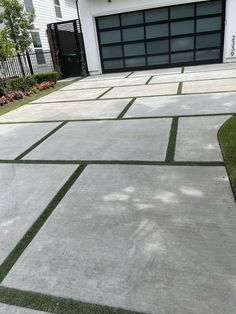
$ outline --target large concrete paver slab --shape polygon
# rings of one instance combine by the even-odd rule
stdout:
[[[133,97],[153,96],[164,95],[176,94],[178,89],[178,84],[176,83],[172,83],[170,84],[161,84],[149,85],[135,86],[119,87],[115,87],[110,91],[103,96],[102,99],[112,98]]]
[[[60,90],[76,90],[94,88],[110,87],[121,86],[128,86],[143,85],[147,82],[150,77],[151,76],[146,76],[144,77],[131,78],[119,79],[106,80],[94,81],[82,81],[76,82],[67,86]]]
[[[12,164],[0,164],[0,219],[0,264],[2,263],[30,227],[46,207],[51,200],[76,168],[74,165],[34,165]]]
[[[157,76],[153,77],[149,84],[165,83],[174,82],[196,81],[203,80],[226,79],[224,78],[236,78],[236,69],[230,69],[232,70],[212,71],[207,72],[187,73],[177,74],[173,75]],[[214,84],[214,81],[212,81],[212,84]]]
[[[208,117],[202,117],[180,118],[179,121],[177,138],[175,158],[176,161],[223,161],[223,159],[217,137],[218,130],[224,123],[224,122],[228,120],[230,116],[210,116]]]
[[[197,93],[202,93],[223,92],[229,92],[236,91],[236,78],[230,78],[228,79],[218,79],[213,81],[211,80],[200,81],[190,82],[184,82],[182,91],[184,94]]]
[[[164,160],[165,158],[171,123],[171,119],[154,119],[149,120],[133,120],[105,121],[73,122],[67,124],[27,155],[23,159],[44,160],[112,160]]]
[[[32,104],[24,106],[16,110],[10,112],[4,115],[0,116],[0,122],[14,122],[37,121],[71,120],[84,119],[95,119],[116,118],[129,102],[132,99],[117,99],[115,100],[104,100],[86,101],[72,102],[58,103],[36,104]]]
[[[154,97],[138,98],[132,105],[125,115],[125,117],[140,117],[163,116],[193,115],[215,114],[226,113],[231,113],[236,112],[236,93],[211,93],[213,94],[193,95],[187,95],[165,96]]]
[[[23,124],[0,124],[0,159],[13,159],[15,158],[26,150],[36,142],[38,141],[48,133],[58,126],[60,123],[47,123],[35,124],[31,123]]]
[[[161,313],[190,314],[206,313],[211,314],[235,314],[236,310],[235,288],[236,272],[235,258],[236,254],[236,216],[235,205],[229,182],[224,167],[204,167],[138,166],[98,165],[88,167],[73,186],[35,238],[30,244],[3,282],[4,286],[52,294],[92,303],[105,304],[153,314]]]
[[[75,101],[86,100],[94,100],[96,99],[110,88],[99,88],[97,89],[88,89],[67,91],[63,91],[59,90],[32,102],[32,104],[37,103],[59,102]]]
[[[38,311],[30,309],[24,308],[13,306],[8,305],[0,303],[0,313],[3,314],[46,314],[46,312]]]
[[[150,70],[136,71],[132,73],[129,77],[129,78],[145,76],[165,75],[172,74],[176,74],[181,73],[181,68],[167,68],[165,69],[158,69]]]
[[[185,67],[184,70],[185,73],[189,73],[194,72],[194,73],[198,72],[215,71],[220,71],[230,69],[235,69],[236,67],[236,63],[223,63],[219,64],[213,64],[193,66]]]
[[[87,81],[106,80],[117,79],[121,79],[125,78],[131,74],[131,72],[122,72],[120,73],[112,73],[97,75],[92,75],[87,77],[80,81],[84,82]]]

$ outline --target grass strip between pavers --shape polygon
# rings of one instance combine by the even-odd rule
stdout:
[[[109,88],[104,92],[95,99],[98,100],[100,99],[106,94],[114,88],[112,87]],[[98,89],[97,87],[96,89]]]
[[[67,122],[64,122],[62,123],[51,131],[45,135],[45,136],[35,143],[25,151],[15,158],[15,160],[19,160],[26,156],[29,153],[43,142],[52,135],[64,126]]]
[[[103,305],[91,304],[78,301],[71,299],[53,296],[44,294],[16,289],[0,286],[0,302],[7,304],[31,309],[41,311],[58,314],[122,314],[137,314],[139,313],[123,309],[115,308]]]
[[[173,117],[169,138],[168,146],[167,149],[165,161],[168,163],[174,162],[175,151],[176,145],[177,134],[178,128],[178,117]]]
[[[52,123],[73,122],[86,122],[91,121],[89,122],[98,121],[112,121],[117,120],[120,115],[119,119],[126,120],[135,120],[160,119],[164,119],[168,118],[171,119],[174,117],[182,118],[197,117],[219,116],[231,116],[236,114],[234,112],[224,113],[210,113],[206,114],[202,113],[202,114],[183,115],[179,115],[173,116],[174,115],[158,116],[154,116],[126,117],[122,116],[124,111],[126,113],[133,103],[137,98],[133,97],[131,100],[121,112],[117,118],[92,118],[84,119],[54,120],[31,121],[26,121],[6,122],[0,122],[0,125],[17,124],[29,124],[36,123],[34,124],[47,123]]]
[[[126,113],[130,108],[136,100],[138,98],[134,97],[130,100],[130,101],[121,112],[118,116],[117,119],[118,120],[126,120],[124,119],[123,118]]]
[[[222,152],[223,157],[226,165],[226,167],[230,181],[234,196],[236,202],[236,115],[225,122],[218,132],[218,138]]]
[[[214,166],[225,166],[224,162],[220,161],[176,161],[170,162],[162,161],[128,160],[26,160],[7,160],[3,159],[5,160],[0,160],[0,164],[69,164],[74,165],[72,164],[91,165],[130,165],[137,166],[141,165],[152,166],[194,166],[198,167],[199,166],[203,166],[209,167]]]
[[[183,83],[184,82],[179,82],[177,93],[177,95],[182,95]]]
[[[68,191],[86,167],[86,165],[80,165],[74,172],[62,187],[56,194],[41,214],[21,239],[15,247],[11,252],[6,258],[0,266],[0,283],[2,282],[21,255],[34,238],[49,217],[60,202],[64,197]]]

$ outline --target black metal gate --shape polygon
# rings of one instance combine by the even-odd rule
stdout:
[[[75,76],[86,75],[87,69],[85,54],[83,39],[80,22],[77,18],[77,20],[73,20],[64,22],[53,23],[48,25],[48,36],[50,48],[52,52],[53,57],[56,69],[60,71],[63,77],[70,77]]]

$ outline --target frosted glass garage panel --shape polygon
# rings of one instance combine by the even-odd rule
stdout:
[[[100,35],[101,44],[107,44],[112,43],[121,42],[121,31],[119,30],[113,30],[115,31],[111,31],[101,32]]]
[[[103,58],[109,58],[122,57],[123,55],[122,47],[120,44],[119,46],[115,45],[115,46],[102,47],[102,52]]]
[[[220,0],[215,0],[217,1],[212,1],[197,3],[197,7],[196,12],[198,16],[201,15],[218,14],[222,13],[222,1]]]
[[[120,69],[124,68],[124,64],[122,59],[118,59],[120,60],[116,60],[104,61],[104,69],[110,70],[111,69]]]
[[[169,35],[169,28],[168,24],[157,24],[159,25],[154,25],[146,26],[146,38],[149,39],[154,38],[165,37]]]
[[[159,40],[157,41],[151,41],[146,43],[147,49],[147,54],[154,54],[165,53],[169,51],[169,40]]]
[[[171,23],[171,35],[180,35],[185,34],[194,33],[194,21],[192,20],[188,21],[174,22]]]
[[[210,17],[212,18],[208,18],[198,19],[196,24],[196,28],[197,32],[205,32],[212,31],[221,30],[222,24],[222,18],[220,17]]]
[[[190,4],[188,5],[183,5],[175,6],[170,8],[170,17],[171,19],[186,18],[193,17],[195,13],[195,11],[194,4]]]
[[[146,10],[145,13],[145,21],[146,23],[157,22],[161,21],[168,20],[168,9],[166,8],[159,8],[161,9]]]
[[[194,49],[194,38],[192,35],[191,37],[187,37],[175,38],[171,39],[171,51],[175,51],[188,50]]]
[[[146,64],[146,62],[145,57],[140,57],[142,58],[130,58],[125,60],[125,66],[128,68],[138,67],[145,66]]]
[[[124,45],[124,56],[128,56],[143,55],[145,54],[145,44],[143,43],[138,43],[136,44],[128,44]]]
[[[193,62],[194,58],[194,53],[192,52],[188,52],[186,53],[172,54],[171,57],[171,63],[180,63]]]
[[[113,27],[118,27],[120,26],[120,22],[119,17],[118,15],[114,16],[110,16],[104,17],[99,18],[98,23],[100,29],[112,28]]]
[[[221,52],[220,49],[214,49],[214,50],[198,51],[196,53],[196,60],[198,61],[209,60],[221,58],[220,57]]]
[[[149,66],[157,65],[158,67],[158,65],[167,64],[169,63],[169,55],[161,55],[159,56],[153,56],[147,57],[147,62]]]
[[[206,48],[215,47],[220,46],[221,42],[221,34],[209,34],[205,35],[200,35],[196,36],[196,47],[197,49]]]
[[[121,17],[121,25],[124,26],[139,24],[142,24],[144,21],[143,17],[143,13],[141,12],[134,12],[132,13],[122,14]]]
[[[135,27],[137,28],[133,28],[123,29],[122,31],[123,35],[123,39],[124,41],[128,41],[143,40],[144,38],[144,28],[142,27]]]

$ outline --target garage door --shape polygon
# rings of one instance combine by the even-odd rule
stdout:
[[[221,62],[223,54],[224,30],[224,12],[225,4],[223,0],[215,0],[167,7],[106,16],[96,18],[98,37],[102,67],[104,73],[109,72],[144,69],[185,65]]]

